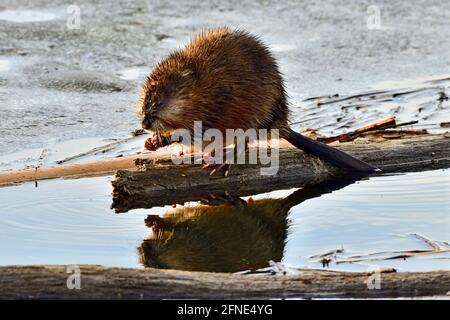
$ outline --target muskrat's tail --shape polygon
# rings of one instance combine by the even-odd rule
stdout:
[[[380,171],[380,170],[364,162],[353,157],[348,154],[338,150],[323,143],[313,140],[298,133],[289,128],[289,130],[284,138],[298,148],[306,152],[332,164],[340,168],[361,172],[371,172]]]

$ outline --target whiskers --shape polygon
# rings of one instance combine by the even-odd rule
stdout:
[[[168,134],[172,131],[163,120],[159,118],[155,118],[153,122],[152,123],[152,128],[153,130],[157,135],[164,136]]]

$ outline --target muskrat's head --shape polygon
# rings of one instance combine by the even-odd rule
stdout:
[[[156,67],[149,77],[145,81],[142,88],[138,104],[138,112],[142,120],[142,127],[146,130],[157,132],[170,132],[179,128],[186,128],[190,125],[188,116],[189,112],[190,99],[189,98],[195,84],[194,72],[188,68],[183,68],[177,65],[173,65],[170,60],[165,60]]]

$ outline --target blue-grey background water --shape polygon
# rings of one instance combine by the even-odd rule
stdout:
[[[122,138],[139,124],[134,108],[140,85],[152,68],[161,58],[182,45],[202,29],[225,25],[246,30],[261,37],[277,58],[284,77],[295,119],[303,121],[298,128],[312,127],[319,130],[317,123],[304,118],[310,113],[302,100],[313,96],[338,93],[342,94],[366,89],[385,81],[407,81],[450,74],[450,43],[447,38],[450,31],[450,2],[442,0],[424,2],[420,0],[404,2],[357,0],[343,2],[338,0],[314,1],[204,1],[146,0],[113,2],[104,0],[100,1],[77,0],[80,22],[78,29],[70,29],[74,4],[59,0],[2,0],[0,4],[0,121],[0,155],[32,148],[46,148],[49,144],[74,139],[98,137],[103,138]],[[351,109],[351,114],[362,120],[376,121],[392,115],[393,106],[360,115]],[[374,28],[369,23],[373,13],[368,7],[376,5],[379,10],[380,24]],[[400,121],[412,121],[406,113]],[[321,126],[332,122],[324,121]]]

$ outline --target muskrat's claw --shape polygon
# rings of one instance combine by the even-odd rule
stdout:
[[[224,174],[222,174],[226,177],[228,176],[231,170],[231,164],[227,164],[226,163],[222,164],[206,164],[201,168],[206,169],[212,168],[211,172],[208,174],[211,176],[215,174],[220,171],[224,171]]]
[[[230,154],[232,155],[231,159],[233,159],[236,157],[232,154],[235,153],[235,148],[224,148],[222,152],[223,157],[221,163],[208,163],[203,166],[203,169],[212,169],[209,175],[211,176],[215,174],[220,171],[223,171],[223,176],[227,177],[230,173],[232,165],[232,163],[228,163],[228,159],[230,159]],[[215,151],[211,152],[213,153],[208,153],[203,155],[203,157],[204,161],[215,154]]]

